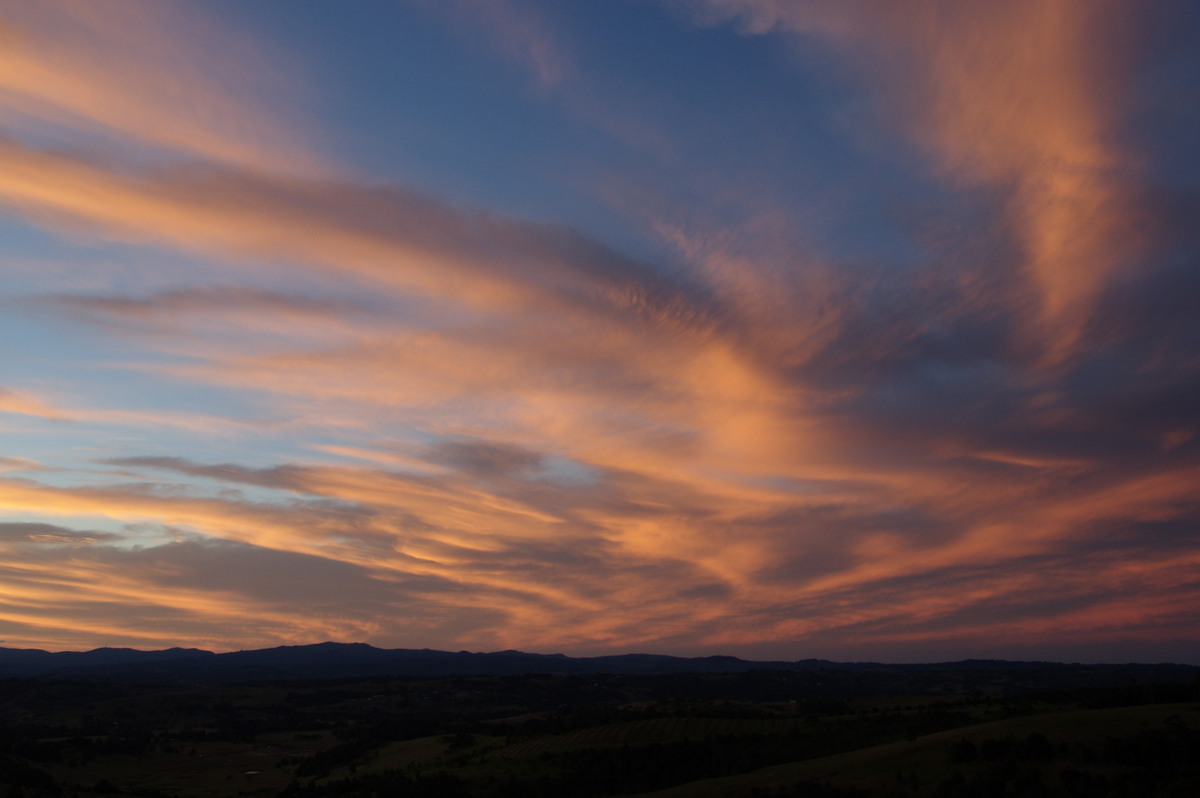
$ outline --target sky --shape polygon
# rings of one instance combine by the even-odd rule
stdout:
[[[193,647],[222,651],[338,640],[386,647],[595,655],[632,652],[903,662],[982,658],[1200,663],[1200,223],[1200,6],[1188,0],[370,0],[352,3],[213,0],[0,0],[0,647],[57,649]]]

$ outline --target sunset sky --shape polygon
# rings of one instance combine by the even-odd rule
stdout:
[[[0,0],[0,647],[59,649],[191,646],[221,651],[333,640],[409,648],[918,661],[972,658],[1200,662],[1200,6],[1190,0],[365,0],[361,2]]]

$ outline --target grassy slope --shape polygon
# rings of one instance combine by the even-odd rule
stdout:
[[[987,763],[949,764],[947,751],[950,745],[964,738],[978,744],[985,739],[1011,737],[1022,739],[1033,733],[1043,734],[1053,743],[1102,744],[1106,737],[1124,736],[1141,729],[1160,728],[1171,718],[1179,718],[1194,728],[1200,725],[1200,704],[1184,703],[1074,711],[999,720],[924,736],[912,741],[897,742],[828,757],[766,768],[745,774],[693,782],[664,790],[641,794],[630,798],[706,798],[747,795],[755,788],[775,789],[807,781],[858,788],[881,794],[897,787],[897,772],[910,784],[909,775],[915,773],[917,786],[911,795],[935,794],[937,785],[955,769],[968,777],[988,767]],[[1058,768],[1086,765],[1077,763],[1059,763]]]

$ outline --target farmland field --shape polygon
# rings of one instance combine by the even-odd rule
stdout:
[[[218,795],[265,796],[461,795],[470,798],[632,795],[684,798],[708,796],[1024,796],[1192,796],[1200,793],[1200,772],[1192,754],[1200,748],[1200,704],[1196,685],[1146,685],[986,696],[936,684],[933,692],[913,693],[911,680],[895,693],[833,697],[825,677],[764,672],[694,677],[550,676],[392,677],[211,687],[173,687],[9,679],[0,683],[0,795],[27,798],[115,795],[188,798]]]

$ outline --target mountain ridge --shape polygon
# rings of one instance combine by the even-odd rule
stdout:
[[[382,649],[365,643],[326,642],[217,653],[201,649],[176,647],[158,650],[102,647],[88,651],[62,652],[0,647],[0,678],[42,678],[190,684],[219,684],[236,682],[384,676],[492,676],[525,674],[610,675],[726,674],[765,671],[913,674],[978,673],[1083,675],[1088,682],[1107,683],[1162,681],[1186,683],[1200,678],[1200,667],[1170,663],[1127,663],[1093,664],[983,659],[921,663],[842,662],[820,659],[755,661],[727,655],[691,657],[641,653],[584,657],[507,650],[494,652],[444,651],[432,649]]]

